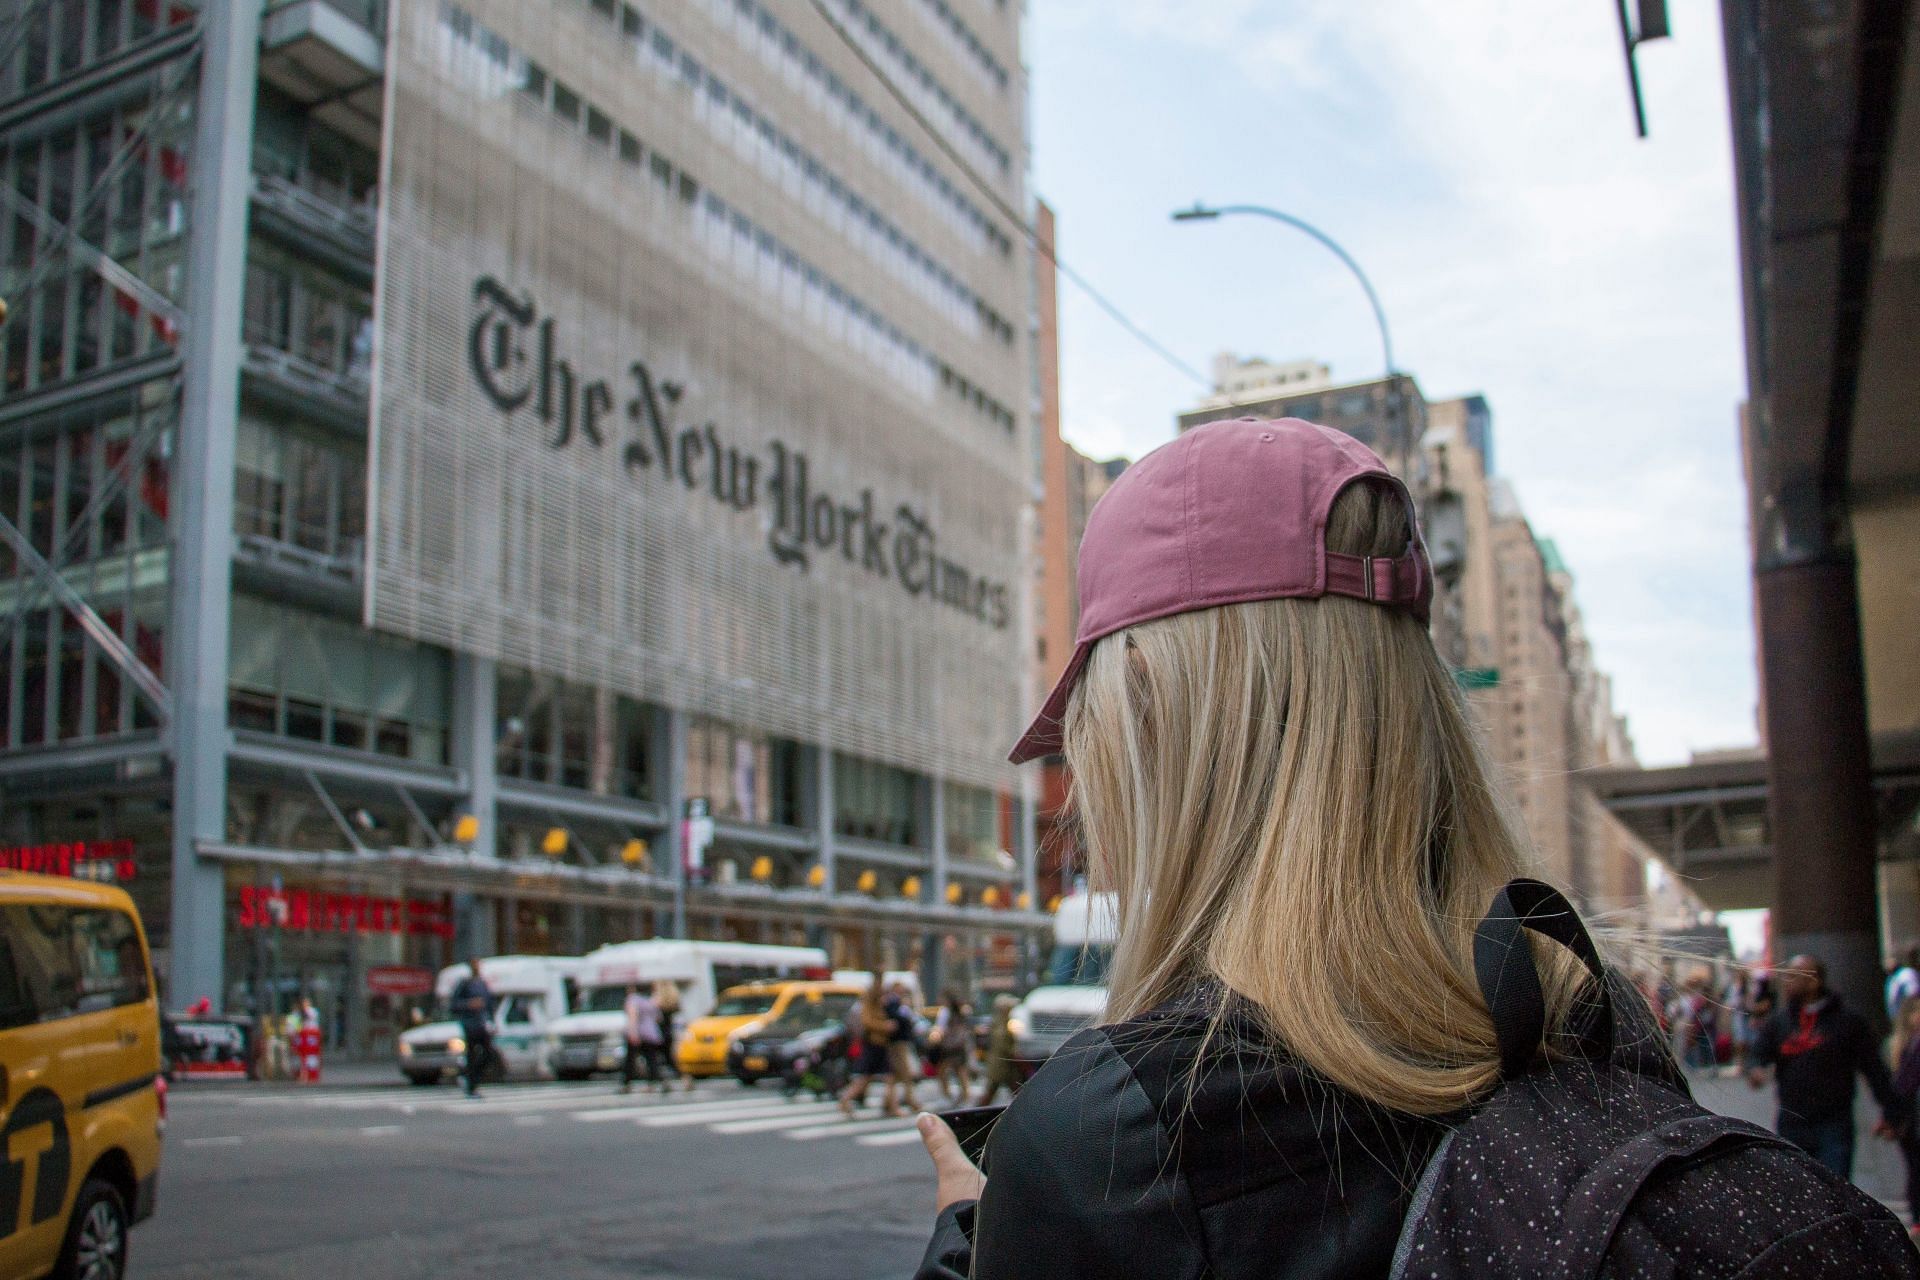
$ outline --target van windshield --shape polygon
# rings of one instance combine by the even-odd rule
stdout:
[[[625,986],[607,986],[590,989],[579,1011],[599,1013],[623,1011],[626,992]]]
[[[777,992],[725,995],[712,1008],[711,1015],[718,1017],[749,1017],[762,1015],[771,1010],[777,998]]]
[[[1105,985],[1112,956],[1112,946],[1104,944],[1061,944],[1054,949],[1048,968],[1047,985],[1100,987]]]

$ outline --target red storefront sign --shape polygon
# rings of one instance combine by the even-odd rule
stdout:
[[[396,965],[370,967],[365,973],[365,985],[368,995],[385,995],[401,997],[421,996],[432,994],[435,975],[433,970],[421,967]]]
[[[444,901],[388,898],[359,894],[310,891],[305,889],[275,890],[253,886],[241,886],[238,922],[240,928],[277,928],[307,932],[347,932],[428,936],[451,939],[454,933],[450,910]]]
[[[0,847],[0,869],[114,882],[127,882],[136,878],[135,843],[129,838],[104,840],[65,842]]]

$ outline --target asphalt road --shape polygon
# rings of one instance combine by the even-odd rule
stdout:
[[[666,1096],[616,1096],[612,1084],[497,1086],[472,1103],[453,1090],[379,1086],[305,1091],[256,1085],[182,1086],[172,1096],[157,1215],[133,1233],[130,1270],[137,1280],[202,1277],[384,1280],[403,1277],[619,1277],[623,1280],[904,1280],[918,1263],[933,1218],[931,1169],[908,1122],[872,1118],[849,1124],[828,1107],[722,1081]]]
[[[819,1103],[785,1101],[774,1091],[709,1081],[690,1094],[616,1096],[611,1084],[498,1086],[469,1103],[450,1088],[413,1090],[374,1073],[348,1088],[182,1085],[172,1097],[157,1216],[132,1236],[133,1275],[139,1280],[217,1277],[321,1280],[518,1277],[727,1280],[905,1280],[917,1265],[931,1222],[932,1173],[909,1125],[873,1118],[850,1124]],[[1905,1209],[1901,1160],[1892,1145],[1865,1136],[1875,1114],[1862,1089],[1856,1182],[1900,1211]],[[1704,1105],[1765,1123],[1772,1115],[1772,1093],[1751,1091],[1739,1080],[1697,1075],[1693,1086]]]

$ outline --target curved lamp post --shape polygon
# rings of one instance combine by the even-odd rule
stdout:
[[[1382,343],[1386,377],[1390,380],[1398,374],[1393,357],[1389,326],[1382,306],[1369,280],[1357,262],[1333,239],[1306,221],[1281,211],[1259,205],[1235,205],[1209,208],[1197,202],[1192,208],[1173,212],[1172,217],[1176,222],[1213,220],[1225,215],[1256,215],[1281,222],[1306,234],[1331,251],[1349,269],[1364,291],[1377,323]]]

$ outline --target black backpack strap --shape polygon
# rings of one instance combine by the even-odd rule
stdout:
[[[1567,1200],[1563,1227],[1569,1239],[1589,1241],[1602,1257],[1641,1189],[1662,1165],[1718,1154],[1740,1146],[1760,1145],[1787,1146],[1777,1135],[1746,1122],[1715,1114],[1695,1114],[1671,1121],[1636,1135],[1588,1170]]]
[[[1474,951],[1476,976],[1494,1024],[1504,1076],[1513,1079],[1527,1070],[1545,1035],[1546,1009],[1538,971],[1525,935],[1528,929],[1563,945],[1580,959],[1593,977],[1590,998],[1598,1007],[1580,1034],[1584,1054],[1600,1061],[1611,1055],[1613,1040],[1613,1008],[1605,970],[1597,949],[1573,907],[1559,891],[1540,881],[1525,878],[1512,880],[1497,893],[1490,908],[1475,932]]]

